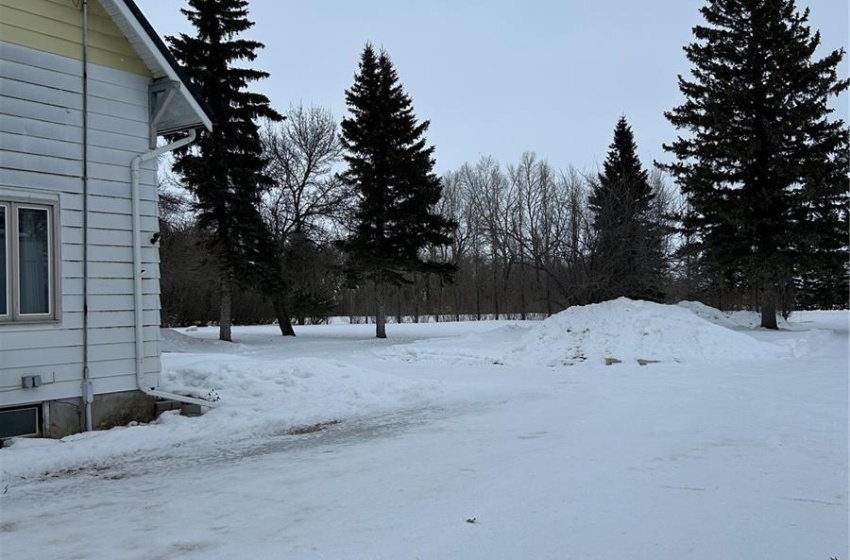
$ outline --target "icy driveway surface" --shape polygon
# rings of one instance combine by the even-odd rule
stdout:
[[[338,410],[349,413],[360,402],[363,410],[318,433],[287,437],[274,428],[288,425],[276,415],[256,433],[236,431],[218,436],[208,428],[224,426],[222,418],[170,419],[162,425],[118,430],[56,444],[31,444],[0,450],[4,472],[0,558],[102,559],[367,558],[487,558],[780,559],[848,557],[847,470],[847,314],[805,314],[790,333],[753,332],[751,336],[776,347],[776,358],[738,361],[602,365],[585,363],[563,369],[527,364],[502,365],[470,364],[456,356],[481,355],[490,333],[465,338],[463,325],[396,326],[398,336],[408,341],[442,334],[458,340],[415,343],[403,362],[367,336],[325,337],[305,328],[298,340],[283,342],[280,356],[305,357],[298,348],[320,348],[333,363],[352,361],[357,382],[339,375],[339,383],[360,394]],[[271,360],[276,339],[252,342],[260,328],[246,331],[239,355]],[[285,388],[303,395],[319,373],[299,362],[279,373],[314,372]],[[259,404],[252,413],[228,413],[239,430],[265,416]],[[378,393],[372,381],[383,381],[399,378],[389,393]],[[387,396],[394,406],[382,408],[365,395]],[[221,370],[200,368],[195,373],[222,375]],[[300,410],[302,417],[320,417],[319,411]],[[187,426],[198,434],[194,440],[183,437]],[[19,459],[42,466],[33,473]],[[399,398],[406,387],[415,399]],[[81,457],[63,448],[86,450]]]

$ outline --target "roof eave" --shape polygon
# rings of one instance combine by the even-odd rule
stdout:
[[[212,131],[214,117],[212,111],[196,87],[187,76],[161,39],[133,0],[99,0],[101,5],[125,35],[133,47],[151,71],[155,79],[165,78],[181,83],[178,94],[192,114],[187,116],[183,130],[202,127]],[[174,132],[174,129],[160,133]]]

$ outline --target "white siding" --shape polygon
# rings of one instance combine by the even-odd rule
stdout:
[[[0,324],[0,406],[81,396],[83,307],[82,86],[80,61],[0,41],[0,190],[24,189],[59,195],[60,209],[62,314],[59,322],[39,324]],[[89,365],[97,394],[136,388],[134,365],[130,185],[129,166],[134,156],[148,149],[148,77],[104,67],[89,66],[89,136]],[[144,309],[146,382],[155,386],[159,371],[159,262],[157,249],[144,243],[158,229],[154,162],[144,164],[141,177]],[[22,375],[40,374],[45,384],[37,389],[19,390]]]

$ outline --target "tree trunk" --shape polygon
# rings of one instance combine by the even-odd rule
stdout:
[[[776,293],[774,289],[769,288],[762,291],[761,312],[761,327],[774,330],[778,330],[776,314]]]
[[[375,325],[376,323],[376,338],[382,339],[386,339],[386,314],[385,293],[385,288],[383,284],[376,281],[375,284],[376,308]]]
[[[493,294],[494,302],[495,320],[499,321],[500,317],[499,300],[498,277],[497,273],[497,269],[494,265],[493,284]]]
[[[521,320],[523,321],[527,320],[526,307],[526,297],[525,290],[523,287],[521,290],[521,307],[520,312]]]
[[[231,328],[232,322],[232,287],[233,281],[232,276],[232,272],[230,269],[223,271],[221,282],[220,309],[220,327],[219,340],[232,342]]]
[[[282,336],[297,336],[292,325],[290,317],[286,309],[286,306],[283,297],[275,296],[273,299],[273,307]]]
[[[420,302],[418,286],[418,278],[417,281],[413,286],[414,293],[413,294],[413,309],[414,323],[418,324],[420,320]]]
[[[442,309],[442,304],[443,300],[444,288],[441,280],[438,287],[437,296],[437,301],[435,317],[435,322],[440,322],[441,318],[440,317]]]

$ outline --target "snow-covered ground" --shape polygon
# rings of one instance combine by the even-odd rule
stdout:
[[[217,342],[215,328],[163,333],[164,389],[218,398],[218,407],[195,419],[167,413],[157,423],[69,437],[61,441],[20,439],[0,451],[0,558],[101,559],[367,558],[746,559],[848,558],[848,313],[842,312],[796,313],[780,333],[752,329],[746,316],[728,317],[694,302],[672,307],[622,300],[567,311],[540,323],[488,322],[388,325],[389,340],[375,340],[373,325],[302,326],[296,339],[282,339],[274,326],[235,328],[235,344]]]

